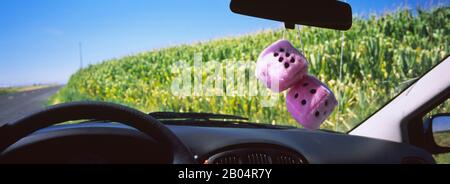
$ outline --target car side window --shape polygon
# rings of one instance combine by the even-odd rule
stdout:
[[[430,117],[437,114],[446,113],[450,113],[450,98],[449,98],[446,100],[431,111],[426,115],[426,117]],[[433,156],[438,164],[450,164],[450,153],[445,153],[443,154],[437,154],[433,155]],[[450,136],[447,135],[449,134],[444,134],[447,136],[443,137],[441,135],[440,139],[446,139],[442,141],[450,141]],[[435,138],[436,140],[436,137]]]

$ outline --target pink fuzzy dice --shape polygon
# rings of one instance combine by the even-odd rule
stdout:
[[[287,109],[293,117],[298,122],[306,128],[311,129],[318,129],[325,119],[332,113],[334,109],[337,104],[337,101],[334,95],[325,84],[320,81],[314,77],[309,75],[305,75],[305,77],[293,86],[288,92],[286,97],[286,101]]]
[[[308,66],[307,62],[304,56],[295,48],[292,45],[289,41],[285,40],[279,40],[271,45],[262,52],[259,57],[257,62],[256,69],[256,77],[268,88],[275,92],[280,92],[285,90],[289,88],[297,82],[302,79],[304,75],[306,75]]]

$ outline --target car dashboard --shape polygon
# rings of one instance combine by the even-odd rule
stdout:
[[[210,127],[179,125],[165,125],[173,131],[184,144],[190,149],[198,163],[203,164],[308,164],[371,163],[375,164],[384,163],[435,163],[433,157],[422,149],[406,144],[344,134],[313,130],[290,128],[278,129],[258,128]],[[47,140],[62,140],[59,142],[45,145],[50,148],[55,146],[60,150],[67,150],[74,146],[63,141],[72,137],[85,137],[77,143],[89,144],[96,142],[94,138],[88,137],[89,133],[102,137],[100,142],[113,142],[113,138],[119,136],[125,136],[130,138],[131,143],[122,143],[128,145],[127,150],[103,150],[104,151],[125,152],[141,155],[132,155],[138,157],[148,157],[154,161],[160,161],[170,159],[168,154],[162,149],[158,149],[158,144],[151,138],[128,126],[116,123],[93,123],[57,125],[40,130],[22,139],[7,149],[3,154],[22,152],[30,152],[32,145],[43,143]],[[116,142],[109,146],[104,143],[105,147],[118,147],[121,143]],[[75,154],[72,149],[71,153]]]

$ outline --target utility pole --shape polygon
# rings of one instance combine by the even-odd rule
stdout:
[[[83,43],[79,42],[79,48],[80,62],[80,71],[83,67],[83,61],[82,48],[82,44]]]

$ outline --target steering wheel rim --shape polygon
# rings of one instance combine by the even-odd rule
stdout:
[[[1,137],[0,142],[0,154],[10,146],[25,137],[40,129],[48,127],[52,125],[69,121],[78,120],[89,119],[104,120],[121,123],[127,125],[136,129],[151,137],[162,144],[167,146],[173,153],[173,157],[172,164],[195,164],[196,162],[191,152],[178,138],[172,131],[156,119],[149,115],[129,107],[117,104],[105,102],[70,102],[72,103],[67,103],[51,106],[18,120],[13,123],[8,123],[0,127],[0,133]]]

